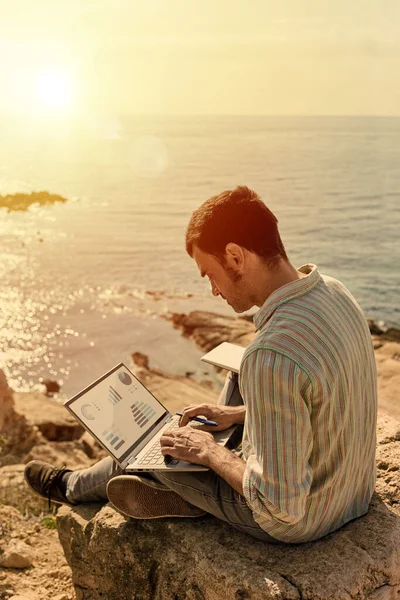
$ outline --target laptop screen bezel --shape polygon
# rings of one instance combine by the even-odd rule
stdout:
[[[142,444],[149,435],[149,433],[163,421],[168,416],[172,417],[172,413],[164,406],[134,373],[122,362],[121,362],[82,390],[64,403],[64,405],[82,425],[97,441],[114,459],[117,463],[121,465],[133,454],[134,450]],[[83,421],[77,413],[71,408],[71,404],[78,400],[83,395],[89,391],[121,367],[127,370],[133,378],[137,380],[156,401],[156,402],[162,406],[165,412],[150,427],[143,435],[130,446],[119,459],[115,455],[98,437]]]

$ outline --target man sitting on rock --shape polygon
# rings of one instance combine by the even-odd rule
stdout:
[[[193,517],[208,513],[261,540],[294,543],[316,540],[366,513],[375,487],[375,460],[377,399],[375,359],[368,326],[359,305],[341,282],[320,273],[314,264],[306,264],[297,269],[290,263],[279,235],[276,218],[255,193],[245,186],[210,198],[192,216],[186,232],[186,250],[197,264],[202,277],[208,277],[213,295],[221,296],[238,314],[258,306],[254,319],[258,335],[245,351],[238,376],[229,374],[218,404],[205,404],[184,409],[179,428],[161,436],[162,454],[209,467],[209,471],[176,473],[161,471],[143,475],[124,475],[111,458],[106,458],[89,468],[76,471],[56,468],[40,461],[33,461],[26,466],[25,475],[28,483],[36,492],[55,501],[73,504],[110,499],[119,510],[134,518]],[[238,423],[244,426],[241,448],[233,450],[217,445],[206,427],[194,428],[187,425],[198,414],[217,421],[219,431]]]

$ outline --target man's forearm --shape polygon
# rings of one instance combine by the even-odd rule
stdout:
[[[246,407],[242,405],[243,406],[229,407],[229,409],[234,413],[235,417],[235,424],[244,424],[246,412]]]
[[[226,448],[216,445],[208,455],[205,463],[204,464],[213,470],[219,475],[233,488],[241,495],[244,496],[243,489],[243,480],[246,464],[242,459]]]

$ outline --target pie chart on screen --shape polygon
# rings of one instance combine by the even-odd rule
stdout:
[[[125,372],[120,372],[118,376],[121,382],[126,385],[130,385],[132,382],[132,380],[130,376]]]
[[[81,408],[81,412],[85,419],[90,420],[94,420],[95,418],[92,413],[91,410],[91,405],[89,404],[84,404]]]

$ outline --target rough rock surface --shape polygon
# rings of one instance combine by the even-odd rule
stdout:
[[[24,600],[55,600],[58,596],[68,600],[72,600],[75,596],[71,580],[71,571],[62,552],[58,539],[57,531],[53,528],[49,529],[46,520],[22,516],[18,509],[0,504],[0,561],[8,556],[13,547],[20,547],[24,553],[28,553],[30,547],[32,561],[30,566],[19,567],[4,564],[0,569],[0,599],[20,598]]]
[[[348,524],[338,531],[317,542],[298,545],[272,545],[252,539],[210,516],[192,520],[182,519],[167,519],[144,521],[127,519],[108,505],[83,505],[72,508],[62,507],[57,516],[59,536],[72,571],[78,600],[116,599],[121,600],[185,600],[249,599],[278,600],[396,600],[400,594],[400,423],[388,417],[379,417],[377,454],[378,476],[377,490],[367,515]]]
[[[14,393],[14,397],[15,407],[18,412],[23,414],[28,418],[30,423],[36,426],[42,434],[45,439],[52,441],[69,441],[78,439],[84,434],[84,429],[67,411],[63,406],[54,400],[50,399],[43,393]]]
[[[0,567],[23,569],[31,566],[35,556],[32,548],[27,544],[19,540],[12,540],[4,550],[2,555],[0,558]]]
[[[381,411],[391,415],[400,421],[400,403],[399,399],[400,381],[400,343],[385,341],[380,337],[379,340],[379,347],[375,349],[375,354],[378,376],[378,388],[379,406]]]
[[[254,324],[246,318],[233,318],[209,312],[198,311],[194,311],[188,314],[180,314],[174,313],[169,317],[175,327],[182,329],[184,335],[194,340],[198,346],[208,352],[219,344],[225,341],[235,343],[246,347],[255,336],[254,328]]]
[[[0,371],[0,466],[21,462],[22,456],[28,452],[34,445],[39,440],[40,434],[37,427],[28,421],[24,415],[16,410],[12,391],[9,387],[5,376],[2,370]]]
[[[94,442],[87,440],[86,433],[76,440],[76,424],[65,418],[65,409],[42,394],[15,394],[8,386],[4,373],[0,371],[0,593],[0,599],[21,598],[28,600],[54,600],[58,596],[70,600],[75,596],[71,580],[71,571],[65,560],[52,517],[43,518],[43,514],[48,512],[48,502],[32,492],[25,482],[23,475],[25,463],[34,458],[40,458],[58,465],[64,462],[75,468],[88,466],[105,454]],[[58,435],[71,441],[49,441],[44,434],[49,436]]]
[[[48,510],[47,502],[32,492],[25,483],[23,475],[24,465],[31,460],[36,459],[43,460],[59,466],[65,464],[75,469],[89,466],[106,454],[94,442],[87,439],[87,434],[82,434],[83,429],[68,415],[63,407],[50,400],[43,394],[15,394],[8,388],[4,374],[0,370],[0,434],[5,439],[0,457],[0,503],[16,507],[22,512],[36,515]],[[60,440],[67,439],[71,441],[50,441],[58,432]],[[78,431],[81,439],[75,439]]]

